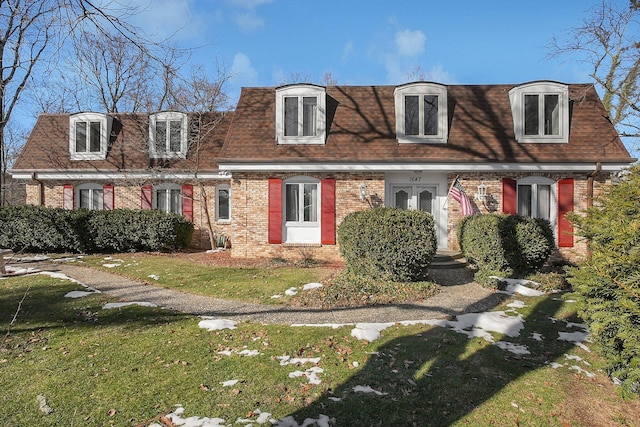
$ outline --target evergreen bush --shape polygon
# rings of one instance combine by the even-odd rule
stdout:
[[[549,221],[513,215],[495,214],[475,215],[464,218],[458,226],[458,239],[463,254],[471,262],[477,266],[478,270],[474,279],[485,286],[495,287],[497,282],[491,276],[507,277],[518,276],[525,276],[540,270],[551,254],[555,245],[553,233]]]
[[[580,265],[569,270],[570,276],[568,280],[579,295],[579,313],[588,325],[592,338],[600,345],[608,362],[607,373],[621,382],[623,394],[627,396],[640,394],[640,169],[635,165],[621,182],[607,186],[584,216],[573,214],[569,218],[577,226],[578,234],[588,239],[591,258]]]
[[[428,269],[435,254],[437,246],[434,220],[431,214],[416,210],[403,210],[384,207],[355,212],[347,215],[339,227],[338,238],[341,254],[345,261],[347,269],[355,274],[377,279],[399,282],[410,282],[426,280],[428,273]]]
[[[22,206],[6,206],[0,208],[0,247],[25,252],[106,252],[178,249],[188,246],[191,241],[194,225],[181,216],[153,210],[130,210],[122,209],[110,211],[68,210],[28,205]]]

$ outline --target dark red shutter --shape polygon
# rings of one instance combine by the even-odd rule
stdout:
[[[563,179],[558,182],[558,247],[574,247],[573,225],[566,218],[566,214],[574,210],[574,181],[571,177],[567,179]]]
[[[141,191],[141,209],[151,209],[152,207],[152,201],[153,187],[150,185],[143,185]]]
[[[107,184],[103,186],[103,209],[106,210],[113,210],[114,208],[114,185],[112,184]]]
[[[189,221],[193,221],[193,185],[182,185],[182,213]]]
[[[74,209],[74,186],[72,185],[64,185],[63,190],[63,201],[62,205],[63,209],[72,210]]]
[[[268,181],[268,216],[269,214],[268,223],[268,244],[278,244],[282,243],[282,179],[270,178]]]
[[[517,181],[513,179],[509,178],[503,178],[502,183],[502,203],[503,207],[502,211],[506,214],[517,214]]]
[[[336,244],[336,224],[335,201],[335,178],[327,178],[322,180],[321,181],[321,244],[333,245]]]

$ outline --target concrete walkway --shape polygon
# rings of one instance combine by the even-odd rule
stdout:
[[[32,266],[42,270],[62,273],[86,285],[124,301],[146,301],[162,307],[190,314],[212,316],[239,321],[248,321],[281,324],[320,324],[333,323],[390,322],[444,318],[467,312],[478,312],[493,308],[505,297],[460,276],[469,273],[464,270],[448,270],[434,273],[448,276],[448,282],[453,283],[443,286],[440,293],[421,303],[401,304],[382,306],[367,306],[351,308],[338,308],[331,310],[311,309],[273,305],[258,305],[186,293],[157,286],[139,283],[115,274],[67,263],[42,262]],[[459,280],[451,280],[452,275]]]

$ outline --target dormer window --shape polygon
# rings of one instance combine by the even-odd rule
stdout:
[[[326,93],[325,88],[308,84],[288,86],[276,89],[276,138],[279,144],[324,144],[326,132]]]
[[[154,114],[150,116],[149,134],[150,141],[149,148],[151,158],[185,158],[188,149],[187,142],[187,118],[186,114],[177,112],[164,112]]]
[[[448,135],[447,108],[447,88],[443,85],[432,83],[412,83],[395,88],[394,92],[396,119],[396,130],[397,138],[400,143],[446,143]]]
[[[96,160],[105,159],[107,154],[108,144],[112,121],[112,117],[99,113],[79,113],[70,116],[69,146],[70,158],[73,160]]]
[[[564,143],[568,142],[569,115],[568,96],[568,89],[567,85],[551,82],[537,82],[515,87],[509,93],[513,117],[516,140],[520,142],[553,142]]]

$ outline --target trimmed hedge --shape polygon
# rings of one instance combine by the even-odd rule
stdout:
[[[503,277],[524,276],[539,271],[551,254],[555,246],[554,236],[550,225],[547,220],[510,215],[497,214],[475,215],[466,217],[459,223],[458,232],[458,239],[463,255],[471,262],[477,266],[476,281],[485,285],[494,286],[495,282],[489,278],[494,275]]]
[[[593,207],[588,210],[585,216],[574,214],[569,219],[576,225],[579,234],[588,239],[591,258],[577,267],[569,270],[570,276],[568,280],[578,295],[578,309],[581,316],[588,325],[591,336],[598,344],[607,361],[606,373],[620,382],[622,394],[626,397],[640,395],[640,166],[633,166],[622,182],[605,187]]]
[[[190,243],[194,225],[181,216],[153,210],[128,210],[122,209],[110,211],[68,210],[26,205],[24,206],[8,206],[0,208],[0,247],[9,248],[15,251],[40,252],[86,252],[154,251],[185,248]]]
[[[399,282],[412,282],[426,280],[428,273],[428,269],[435,254],[437,246],[434,220],[431,214],[415,210],[403,210],[392,208],[375,208],[352,213],[346,216],[338,229],[338,238],[341,254],[345,261],[347,269],[355,274],[378,279]]]

